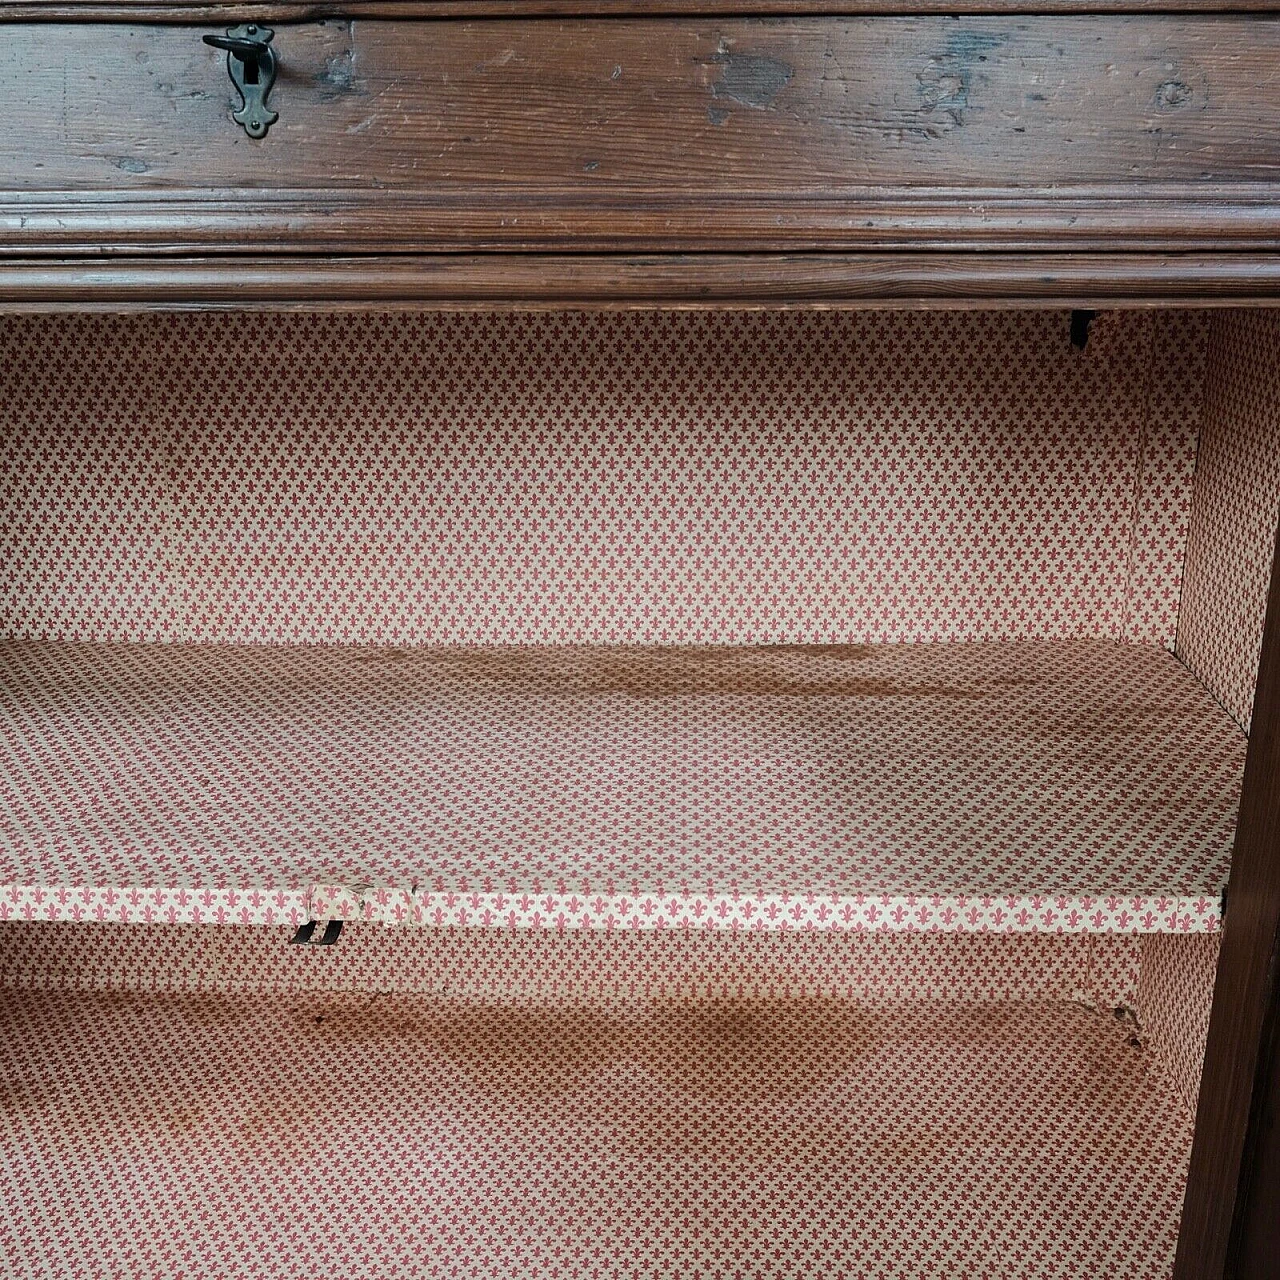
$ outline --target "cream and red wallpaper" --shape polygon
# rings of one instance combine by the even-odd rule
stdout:
[[[1280,500],[1280,310],[1217,312],[1210,321],[1205,408],[1186,561],[1186,580],[1178,623],[1176,652],[1246,730],[1250,724]]]
[[[0,634],[21,638],[357,643],[759,642],[1092,637],[1173,643],[1208,323],[1195,313],[1100,315],[1085,352],[1070,346],[1066,313],[752,313],[606,314],[53,317],[0,320],[0,463],[9,479],[0,498]]]
[[[1137,640],[1171,647],[1247,727],[1280,485],[1280,313],[1112,313],[1098,317],[1086,352],[1070,347],[1065,313],[877,313],[512,315],[47,317],[0,320],[0,636],[17,639],[423,644],[864,642],[1012,638]],[[974,936],[819,942],[700,942],[655,934],[519,940],[487,931],[442,940],[444,982],[495,995],[502,983],[531,983],[535,995],[597,980],[602,965],[636,988],[752,982],[874,995],[906,987],[926,997],[1077,995],[1139,1006],[1149,1039],[1193,1105],[1216,943],[1176,937],[1148,942],[1139,991],[1136,940],[1020,938],[1018,947]],[[411,941],[360,930],[325,958],[282,951],[280,931],[135,931],[36,925],[0,930],[6,984],[163,982],[206,990],[425,989]]]

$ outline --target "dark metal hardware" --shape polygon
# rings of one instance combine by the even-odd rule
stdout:
[[[242,109],[233,112],[233,118],[242,125],[249,137],[256,139],[264,137],[270,127],[278,118],[278,114],[267,107],[266,100],[275,79],[277,68],[277,57],[270,44],[275,31],[255,24],[244,24],[227,30],[225,35],[206,35],[202,38],[206,44],[226,51],[228,72],[242,99]]]
[[[343,928],[344,921],[340,919],[332,919],[327,922],[322,936],[317,940],[313,940],[317,925],[317,921],[309,921],[300,926],[291,940],[292,944],[327,946],[334,945],[338,940]]]
[[[1070,338],[1072,346],[1080,350],[1084,350],[1088,342],[1090,327],[1096,316],[1096,311],[1079,309],[1071,311],[1070,322]]]

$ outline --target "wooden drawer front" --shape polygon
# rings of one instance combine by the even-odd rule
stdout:
[[[280,116],[264,140],[252,141],[230,117],[239,100],[220,52],[200,43],[215,28],[102,25],[9,25],[0,53],[0,92],[5,98],[3,249],[23,253],[118,246],[332,249],[535,248],[662,249],[690,248],[1119,247],[1280,245],[1274,182],[1280,165],[1280,112],[1272,77],[1280,58],[1280,21],[1263,17],[1100,16],[514,21],[332,21],[276,28],[280,72],[268,103]]]

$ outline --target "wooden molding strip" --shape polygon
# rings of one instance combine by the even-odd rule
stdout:
[[[1280,11],[1275,0],[1045,0],[870,0],[632,0],[358,0],[311,3],[245,2],[158,3],[154,0],[116,0],[112,3],[28,0],[24,3],[0,3],[0,22],[66,21],[232,24],[244,22],[305,22],[331,18],[392,19],[653,16],[692,17],[726,15],[822,15],[849,16],[939,14],[967,15],[1182,13],[1267,13]]]
[[[215,252],[336,254],[462,252],[733,252],[741,253],[929,250],[1034,252],[1280,251],[1280,189],[1270,184],[1148,184],[1145,189],[945,190],[901,188],[778,194],[691,192],[684,196],[614,189],[604,192],[510,189],[365,190],[4,192],[0,197],[0,257],[74,256],[105,252],[189,254]]]
[[[689,307],[922,305],[1135,306],[1164,304],[1185,306],[1275,304],[1280,300],[1280,254],[1164,255],[808,254],[800,255],[680,255],[658,256],[448,255],[374,258],[120,258],[94,261],[0,260],[0,310],[312,306],[396,307],[400,306],[525,307],[671,306]]]

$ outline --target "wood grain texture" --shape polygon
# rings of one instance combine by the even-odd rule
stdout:
[[[560,189],[278,190],[0,192],[0,256],[159,252],[169,254],[215,251],[332,254],[486,251],[547,252],[730,252],[936,250],[1144,252],[1148,251],[1280,251],[1280,200],[1268,185],[1154,184],[1144,188],[1048,188],[1020,190],[850,189],[840,193],[706,193],[682,196],[634,190],[588,191]]]
[[[1002,14],[1007,15],[1104,13],[1113,14],[1173,12],[1198,13],[1277,12],[1276,0],[891,0],[695,0],[350,0],[323,0],[317,3],[246,2],[242,0],[172,3],[154,0],[29,0],[17,3],[0,3],[0,22],[84,21],[189,23],[290,22],[354,18],[447,18],[560,16],[569,17],[619,16],[804,15]]]
[[[1272,990],[1270,1015],[1259,1059],[1267,1065],[1258,1072],[1258,1085],[1251,1123],[1252,1137],[1248,1181],[1237,1211],[1229,1266],[1236,1276],[1272,1276],[1280,1266],[1280,1002]]]
[[[918,305],[1087,307],[1273,305],[1280,297],[1280,255],[939,255],[718,255],[653,256],[451,255],[368,258],[293,258],[117,259],[93,261],[0,261],[0,309],[8,311],[107,308],[406,306],[558,307],[661,306],[697,307]]]
[[[1126,249],[1280,247],[1280,110],[1270,81],[1280,56],[1280,19],[1131,17],[945,17],[316,23],[277,30],[281,71],[270,102],[281,118],[264,141],[252,142],[228,118],[236,99],[220,56],[187,27],[12,25],[0,50],[0,93],[11,125],[0,145],[9,191],[0,201],[0,246],[24,254],[151,246],[173,253],[219,247],[330,252],[497,248],[587,250],[821,250],[938,247]]]
[[[1260,1051],[1259,1080],[1251,1122],[1251,1143],[1247,1154],[1250,1164],[1248,1180],[1238,1207],[1230,1267],[1239,1277],[1265,1277],[1274,1275],[1280,1266],[1280,1002],[1273,987],[1268,1023]]]
[[[1273,1241],[1280,1208],[1276,1174],[1280,1164],[1280,1140],[1270,1108],[1277,1095],[1277,1062],[1271,1049],[1280,1003],[1277,943],[1280,936],[1280,553],[1274,558],[1256,695],[1227,900],[1227,906],[1174,1280],[1213,1280],[1226,1276],[1257,1280],[1276,1275],[1277,1256],[1266,1252],[1268,1233]]]

